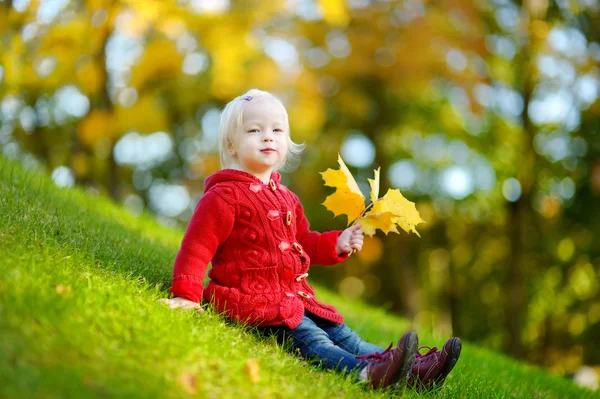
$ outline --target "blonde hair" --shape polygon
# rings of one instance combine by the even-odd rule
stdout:
[[[219,126],[219,149],[221,165],[221,169],[230,168],[235,165],[234,159],[230,154],[228,150],[228,142],[233,142],[233,137],[237,134],[241,133],[243,121],[243,112],[245,105],[250,101],[255,99],[269,97],[284,105],[277,97],[268,92],[256,89],[251,89],[242,95],[235,98],[227,104],[221,114]],[[305,147],[305,143],[299,144],[292,141],[289,126],[289,122],[286,111],[286,121],[288,133],[287,138],[288,150],[285,159],[275,168],[276,170],[283,169],[299,157]]]

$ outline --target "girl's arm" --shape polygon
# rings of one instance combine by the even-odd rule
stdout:
[[[211,260],[219,247],[227,238],[231,232],[233,226],[235,211],[234,206],[218,193],[218,188],[213,188],[202,196],[189,223],[182,241],[181,246],[174,263],[173,280],[170,291],[174,296],[184,298],[194,302],[199,302],[204,288],[202,284],[208,264]]]
[[[298,241],[311,259],[311,264],[332,265],[342,262],[348,258],[348,253],[338,254],[336,249],[338,238],[341,233],[339,230],[335,230],[321,233],[310,230],[309,222],[305,216],[303,207],[298,198],[294,195],[296,204],[295,208],[295,212],[297,227],[297,237]]]

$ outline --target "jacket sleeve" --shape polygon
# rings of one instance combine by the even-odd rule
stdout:
[[[297,231],[296,238],[311,259],[311,264],[330,265],[334,265],[348,259],[348,254],[338,255],[336,249],[338,237],[342,231],[336,230],[321,233],[310,230],[310,225],[304,213],[304,209],[297,196],[293,195],[295,200],[295,214],[297,226]]]
[[[202,284],[208,264],[212,259],[218,248],[227,238],[232,231],[235,214],[235,207],[223,197],[213,188],[203,195],[198,203],[182,240],[181,246],[174,263],[173,279],[170,291],[174,296],[182,297],[195,302],[200,302],[204,288]]]

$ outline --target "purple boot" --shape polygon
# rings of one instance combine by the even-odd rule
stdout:
[[[413,332],[409,332],[404,334],[398,343],[396,348],[392,349],[392,344],[382,353],[377,352],[361,356],[357,356],[357,359],[369,361],[366,372],[369,383],[375,389],[389,386],[393,384],[404,385],[407,381],[407,377],[415,360],[417,354],[418,340],[417,334]]]
[[[417,353],[416,360],[412,366],[408,384],[415,387],[419,391],[428,390],[442,386],[446,378],[457,362],[461,352],[462,346],[460,339],[455,336],[446,342],[440,351],[435,347],[422,347],[418,349],[427,348],[430,350],[423,355]]]

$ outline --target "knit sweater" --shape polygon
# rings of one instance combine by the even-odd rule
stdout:
[[[197,205],[187,228],[175,260],[171,293],[198,303],[201,298],[213,304],[218,311],[237,321],[251,325],[266,326],[284,325],[293,328],[298,326],[304,314],[305,309],[323,318],[339,324],[344,320],[333,306],[322,303],[316,300],[313,288],[307,282],[308,272],[310,264],[333,265],[347,259],[347,255],[338,255],[336,251],[337,239],[341,231],[320,233],[311,231],[302,206],[297,196],[280,183],[280,174],[273,172],[268,185],[253,175],[239,170],[226,169],[215,173],[206,179],[204,193]],[[209,272],[210,281],[204,289],[203,282],[207,266],[212,260],[212,266]]]

